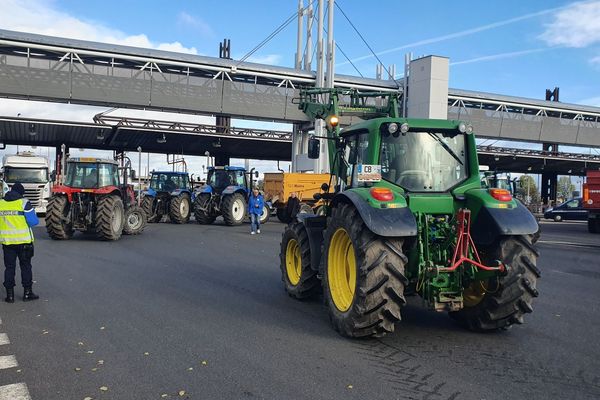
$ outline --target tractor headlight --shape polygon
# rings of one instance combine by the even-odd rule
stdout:
[[[464,122],[460,122],[458,126],[458,130],[462,133],[465,133],[467,129],[467,127],[465,123]]]
[[[407,123],[403,123],[400,127],[400,129],[401,133],[405,134],[406,133],[409,131],[409,125]]]
[[[388,132],[391,134],[393,134],[397,132],[398,130],[398,124],[396,123],[390,123],[388,126]]]

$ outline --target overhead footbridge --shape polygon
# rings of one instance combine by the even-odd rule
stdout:
[[[293,101],[299,96],[299,88],[315,86],[315,72],[225,59],[46,36],[5,30],[0,30],[0,97],[113,107],[136,108],[225,116],[292,123],[305,123],[307,118]],[[448,89],[448,118],[465,120],[473,124],[479,137],[585,146],[600,146],[600,108],[454,89]],[[335,74],[335,87],[402,92],[397,82]]]

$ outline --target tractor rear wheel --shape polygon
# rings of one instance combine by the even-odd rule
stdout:
[[[122,199],[115,195],[101,196],[97,203],[95,218],[95,224],[97,237],[102,240],[112,241],[117,240],[121,237],[124,224],[124,209]]]
[[[153,210],[154,206],[155,198],[150,196],[144,196],[142,202],[141,206],[145,213],[146,213],[147,221],[148,223],[159,222],[160,220],[160,216],[154,214]]]
[[[311,268],[311,255],[307,231],[301,222],[297,222],[291,224],[286,227],[282,236],[280,258],[280,267],[285,289],[290,296],[301,300],[310,298],[316,296],[321,290],[320,282],[317,276],[317,272]]]
[[[276,215],[280,222],[284,223],[288,223],[292,220],[291,219],[287,213],[285,206],[284,208],[277,208]]]
[[[270,213],[271,211],[268,205],[266,204],[263,205],[263,210],[259,220],[260,222],[260,224],[264,224],[268,222],[270,218]]]
[[[47,210],[45,218],[46,229],[50,237],[55,240],[63,240],[70,239],[73,234],[72,224],[67,219],[70,207],[67,197],[63,195],[55,195],[50,198],[47,206]]]
[[[191,202],[190,197],[187,193],[183,193],[171,199],[169,210],[169,217],[172,223],[181,224],[188,223],[191,215]]]
[[[221,208],[224,220],[226,224],[230,226],[242,224],[246,215],[246,203],[241,193],[235,193],[230,195],[226,195],[222,200],[221,204]]]
[[[464,308],[456,312],[451,312],[450,316],[470,330],[482,332],[509,328],[512,324],[523,324],[523,316],[533,311],[532,303],[534,298],[538,296],[537,281],[541,274],[536,265],[539,254],[532,244],[532,235],[501,238],[495,245],[487,249],[482,249],[481,254],[484,261],[489,265],[498,260],[508,267],[507,275],[485,281],[474,281],[463,293]]]
[[[127,210],[125,214],[125,218],[123,230],[123,234],[128,235],[137,235],[141,233],[145,229],[147,221],[147,216],[145,212],[141,207],[137,206],[132,206]]]
[[[210,214],[210,208],[211,194],[201,194],[196,197],[194,204],[194,214],[196,222],[200,224],[211,224],[216,220],[216,216]]]
[[[401,320],[401,308],[405,304],[404,289],[408,282],[404,274],[404,270],[407,259],[402,250],[403,238],[385,238],[376,235],[369,230],[353,205],[341,204],[332,209],[324,235],[323,270],[323,291],[330,318],[335,329],[343,336],[354,337],[380,336],[394,331],[394,324]]]

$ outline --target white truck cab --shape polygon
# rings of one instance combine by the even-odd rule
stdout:
[[[2,174],[2,196],[8,192],[14,183],[19,182],[25,187],[25,197],[29,200],[36,211],[36,213],[45,214],[48,201],[51,195],[51,185],[52,185],[49,168],[49,162],[46,157],[29,152],[20,152],[14,155],[5,155],[3,159]]]

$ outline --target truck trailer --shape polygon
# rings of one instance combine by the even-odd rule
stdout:
[[[583,206],[588,212],[588,229],[590,233],[600,233],[600,171],[588,171],[586,177],[586,182],[583,186]]]

